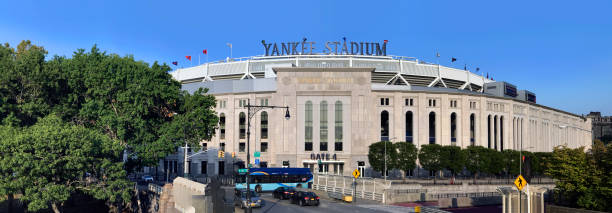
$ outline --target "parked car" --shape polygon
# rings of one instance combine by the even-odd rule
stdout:
[[[301,206],[309,205],[318,206],[319,204],[319,196],[317,196],[314,192],[298,191],[291,198],[291,203],[293,203],[297,204]]]
[[[150,183],[154,181],[153,177],[150,175],[143,175],[141,178],[141,180],[147,183]]]
[[[273,191],[273,196],[274,198],[283,199],[290,199],[294,194],[296,192],[294,188],[292,187],[279,187]]]
[[[234,202],[234,206],[241,206],[239,207],[243,209],[246,208],[248,204],[249,205],[252,207],[262,207],[263,202],[260,198],[258,194],[253,190],[250,191],[250,197],[251,203],[247,204],[247,200],[246,196],[247,192],[244,188],[240,190],[236,190],[235,193]]]

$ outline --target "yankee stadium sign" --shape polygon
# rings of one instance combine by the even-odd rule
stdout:
[[[324,43],[323,47],[317,47],[315,41],[309,41],[305,38],[300,42],[269,43],[264,40],[260,41],[265,49],[265,56],[299,55],[325,54],[328,55],[363,55],[386,56],[386,46],[389,41],[385,40],[381,43],[376,42],[357,42],[353,41],[347,42],[346,38],[341,39],[344,41],[328,41]]]

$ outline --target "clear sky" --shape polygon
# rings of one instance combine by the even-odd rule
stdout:
[[[612,1],[562,1],[490,1],[424,0],[378,1],[286,1],[132,1],[38,1],[24,0],[14,1],[0,0],[0,42],[16,46],[21,40],[28,39],[46,48],[51,55],[69,56],[78,48],[89,49],[95,43],[104,51],[123,55],[132,54],[138,60],[149,62],[158,61],[168,63],[178,61],[183,66],[189,65],[185,55],[192,55],[195,65],[204,48],[208,50],[209,60],[220,60],[229,56],[228,42],[233,43],[233,57],[245,57],[263,54],[262,40],[273,42],[298,41],[304,37],[316,42],[339,41],[343,37],[355,41],[376,41],[389,40],[387,54],[415,57],[425,61],[436,62],[435,51],[441,52],[440,64],[460,68],[466,63],[471,71],[478,67],[496,80],[503,80],[536,93],[538,103],[578,114],[598,111],[612,116]],[[450,57],[456,57],[458,61],[451,64]]]

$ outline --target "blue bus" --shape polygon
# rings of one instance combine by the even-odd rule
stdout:
[[[250,189],[257,192],[268,191],[272,191],[279,187],[284,187],[307,188],[311,186],[313,178],[313,176],[309,168],[251,168],[249,177]],[[236,175],[235,186],[236,190],[246,189],[246,175]]]

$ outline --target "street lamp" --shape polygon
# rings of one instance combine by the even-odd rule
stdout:
[[[251,201],[250,192],[250,188],[249,177],[250,173],[249,169],[250,161],[250,122],[252,117],[258,112],[263,109],[268,108],[273,109],[278,108],[282,108],[286,109],[285,115],[285,119],[288,120],[290,119],[289,107],[287,106],[274,106],[254,105],[250,105],[250,100],[249,100],[246,106],[248,114],[247,121],[247,164],[246,185],[246,190],[247,204],[245,210],[246,213],[251,213],[252,211],[251,207],[250,206]]]
[[[384,147],[384,179],[386,182],[387,178],[387,148],[386,144],[387,144],[385,140]],[[393,143],[392,141],[398,137],[394,137],[388,140],[392,143]]]

